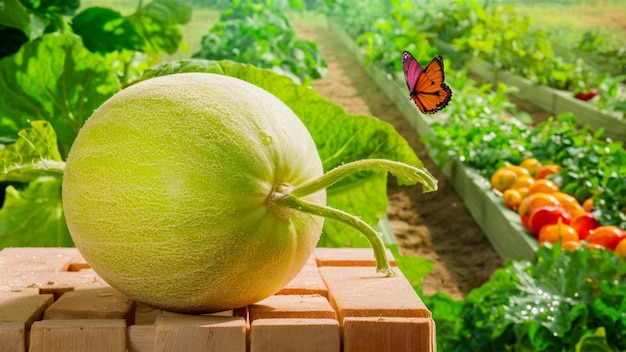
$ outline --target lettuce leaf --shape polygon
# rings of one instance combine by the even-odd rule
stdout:
[[[21,182],[25,183],[33,181],[39,177],[51,174],[55,174],[60,177],[65,165],[61,158],[57,145],[56,135],[51,125],[46,121],[31,121],[31,127],[24,129],[18,133],[19,138],[15,143],[8,145],[0,144],[0,182]]]
[[[447,350],[493,351],[571,351],[575,350],[622,351],[626,348],[626,262],[611,251],[583,249],[574,251],[565,250],[558,246],[543,245],[538,249],[536,262],[507,261],[503,269],[498,269],[484,285],[472,291],[464,301],[448,301],[440,295],[425,300],[431,309],[438,327],[438,345],[445,346]],[[441,326],[447,334],[439,334]],[[593,349],[585,349],[580,346],[585,346]]]
[[[92,53],[83,46],[78,36],[68,33],[51,33],[26,44],[14,55],[0,60],[0,138],[13,138],[21,129],[29,127],[29,120],[48,120],[57,132],[59,150],[62,157],[66,156],[80,128],[93,111],[112,95],[121,88],[111,64],[100,55]]]
[[[314,140],[326,171],[347,162],[370,158],[383,158],[402,162],[424,168],[422,163],[408,144],[395,130],[390,124],[371,116],[347,114],[344,109],[305,86],[298,85],[288,78],[269,70],[230,61],[215,61],[192,59],[164,63],[144,72],[143,79],[183,72],[205,72],[221,74],[236,77],[256,85],[275,95],[291,108],[307,127]],[[346,178],[327,189],[328,205],[357,215],[373,226],[386,214],[388,201],[386,192],[387,176],[386,172],[362,172]],[[341,247],[370,247],[369,242],[357,232],[342,225],[326,220],[320,246]],[[436,183],[423,184],[424,191],[436,190]],[[399,183],[410,184],[405,180],[399,179]]]
[[[30,183],[23,188],[12,186],[7,187],[3,206],[0,210],[0,248],[9,247],[27,247],[31,246],[52,247],[72,247],[73,243],[66,225],[62,206],[61,189],[62,177],[43,176]]]

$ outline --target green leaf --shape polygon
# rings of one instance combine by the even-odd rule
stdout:
[[[135,28],[130,20],[124,17],[118,12],[108,8],[94,7],[90,7],[81,12],[72,19],[71,26],[72,30],[81,37],[86,48],[93,52],[106,53],[125,49],[140,51],[144,48],[144,41]]]
[[[344,163],[362,159],[377,158],[403,162],[418,167],[424,167],[406,141],[395,130],[390,124],[371,116],[346,114],[345,110],[307,87],[298,85],[288,78],[272,71],[229,61],[183,60],[166,63],[145,72],[142,79],[183,72],[205,72],[221,74],[236,77],[254,84],[272,93],[290,107],[303,122],[311,134],[316,144],[325,172]],[[386,186],[387,174],[382,172],[361,172],[348,177],[328,188],[328,205],[355,214],[374,227],[381,216],[386,213],[387,201]],[[368,242],[359,234],[328,220],[325,225],[323,237],[320,244],[334,246],[369,246]]]
[[[156,53],[165,52],[171,55],[177,51],[179,46],[182,41],[182,30],[175,25],[187,23],[191,17],[191,7],[187,4],[179,0],[155,0],[140,9],[134,14],[128,18],[133,24],[138,33],[143,37],[146,45],[145,50],[149,53]]]
[[[62,177],[45,176],[29,184],[23,190],[12,186],[7,187],[4,204],[0,211],[0,248],[9,247],[65,247],[74,246],[66,225],[62,207],[61,192]]]
[[[19,29],[31,39],[39,37],[43,32],[45,26],[43,22],[39,20],[36,16],[30,14],[27,8],[18,0],[6,0],[0,8],[0,25]]]
[[[464,344],[475,350],[504,351],[508,350],[549,351],[572,350],[585,335],[589,340],[580,344],[603,344],[596,338],[591,338],[587,334],[596,334],[598,328],[605,327],[606,338],[616,350],[624,350],[626,346],[623,323],[626,323],[623,312],[626,288],[626,262],[611,251],[590,250],[584,246],[582,250],[571,251],[562,249],[560,245],[544,245],[538,249],[536,262],[516,261],[507,261],[504,268],[497,270],[486,284],[472,291],[463,303],[463,327],[459,331]],[[454,339],[460,336],[449,336]]]
[[[4,181],[23,182],[25,183],[33,181],[37,178],[51,173],[56,174],[60,174],[64,169],[64,163],[62,160],[57,147],[56,135],[51,125],[46,121],[38,121],[30,122],[32,127],[24,129],[18,133],[19,139],[13,144],[6,146],[0,143],[0,182]]]
[[[110,63],[101,56],[86,49],[76,35],[67,33],[51,33],[26,44],[13,56],[0,60],[0,137],[11,138],[22,129],[30,126],[29,120],[47,120],[52,124],[57,134],[59,150],[63,157],[67,154],[80,128],[93,111],[112,95],[121,88]]]

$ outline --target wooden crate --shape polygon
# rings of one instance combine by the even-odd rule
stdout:
[[[205,315],[187,315],[159,310],[134,302],[108,285],[89,266],[75,248],[6,248],[0,252],[0,351],[22,352],[93,351],[271,351],[275,352],[286,351],[435,351],[435,328],[431,314],[400,271],[396,268],[396,277],[387,278],[375,273],[372,249],[340,249],[318,248],[298,276],[277,294],[255,304],[231,311]],[[394,266],[393,257],[388,253]]]

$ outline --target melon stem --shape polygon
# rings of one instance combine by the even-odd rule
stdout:
[[[387,257],[385,247],[383,242],[377,231],[371,226],[359,218],[343,211],[330,207],[313,204],[291,194],[282,193],[280,197],[272,197],[273,201],[285,207],[323,217],[327,219],[338,221],[352,227],[364,235],[370,243],[373,250],[376,261],[376,271],[384,274],[388,276],[396,275],[390,265]]]
[[[384,244],[378,232],[370,225],[356,216],[331,207],[314,204],[304,200],[301,197],[318,192],[332,185],[342,179],[356,172],[368,170],[382,170],[393,173],[399,180],[409,184],[421,183],[425,192],[437,190],[437,181],[424,167],[418,167],[395,161],[383,159],[364,159],[341,165],[327,172],[318,178],[298,186],[284,185],[276,185],[270,197],[270,206],[276,210],[282,206],[340,222],[352,227],[364,235],[371,245],[375,255],[377,272],[381,272],[389,276],[394,275],[387,258]]]
[[[417,167],[400,162],[383,159],[364,159],[343,164],[330,170],[318,178],[302,184],[292,189],[292,195],[299,197],[315,193],[330,186],[349,175],[360,171],[371,170],[381,170],[390,172],[400,179],[410,184],[419,183],[423,185],[424,192],[429,192],[437,189],[437,181],[424,167]]]

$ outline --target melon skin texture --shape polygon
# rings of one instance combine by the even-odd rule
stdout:
[[[300,271],[318,242],[324,218],[288,208],[268,207],[267,197],[277,185],[298,185],[323,175],[322,164],[311,136],[299,119],[283,102],[263,89],[236,78],[208,73],[182,73],[149,79],[123,89],[98,108],[81,129],[68,155],[63,181],[62,195],[66,221],[75,244],[92,268],[110,285],[135,300],[161,309],[190,313],[205,313],[233,309],[257,302],[277,292]],[[325,205],[327,193],[323,190],[301,198],[314,204]]]

